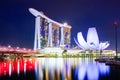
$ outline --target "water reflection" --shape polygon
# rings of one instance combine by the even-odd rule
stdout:
[[[23,80],[98,80],[100,76],[104,76],[108,74],[109,76],[110,71],[110,67],[105,65],[104,63],[96,63],[93,58],[25,58],[21,59],[17,59],[9,60],[1,62],[0,63],[0,80],[5,80],[6,78],[12,80],[10,79]]]
[[[93,58],[40,58],[36,59],[37,64],[35,65],[37,65],[35,70],[37,79],[38,80],[48,79],[53,80],[66,80],[64,79],[69,80],[75,79],[78,80],[82,80],[86,79],[91,80],[98,80],[100,75],[103,76],[106,74],[109,74],[110,67],[105,65],[104,63],[96,63]]]
[[[26,72],[34,71],[35,65],[34,66],[35,62],[35,59],[34,58],[30,59],[32,58],[28,58],[24,59],[15,59],[11,60],[13,59],[9,60],[0,62],[0,80],[4,80],[13,79],[11,78],[15,79],[16,77],[17,80],[20,79],[22,80],[22,78],[26,78],[26,75],[27,75]],[[25,76],[21,76],[21,75],[25,75]]]

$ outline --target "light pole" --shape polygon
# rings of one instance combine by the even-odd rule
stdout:
[[[117,40],[117,32],[118,22],[116,21],[114,22],[115,32],[115,44],[116,56],[115,58],[117,58],[118,54],[117,51],[118,53],[117,48],[117,43],[118,45]]]

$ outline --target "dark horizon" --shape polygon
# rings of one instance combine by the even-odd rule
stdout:
[[[14,0],[12,1],[7,0],[1,1],[0,2],[0,45],[1,45],[5,46],[10,45],[14,47],[21,46],[19,47],[33,48],[34,40],[35,19],[35,17],[27,10],[30,8],[34,8],[39,11],[42,11],[45,15],[54,20],[61,23],[67,22],[68,24],[72,26],[71,33],[71,44],[76,45],[73,39],[77,34],[78,32],[82,32],[86,40],[86,38],[87,32],[89,27],[96,27],[100,41],[108,41],[110,42],[110,46],[106,49],[114,49],[115,51],[115,32],[113,23],[114,21],[118,21],[119,22],[118,29],[118,51],[120,48],[120,36],[119,38],[120,30],[120,4],[119,6],[120,2],[119,0],[105,0],[107,1],[101,0],[77,0],[62,0],[58,1],[54,0],[45,1],[39,0],[25,0]]]

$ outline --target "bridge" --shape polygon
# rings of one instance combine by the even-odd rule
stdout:
[[[9,46],[5,47],[7,46],[0,46],[0,55],[1,53],[0,57],[4,57],[6,55],[10,56],[14,56],[19,57],[19,56],[23,57],[23,54],[33,54],[38,52],[31,49],[25,48],[13,47]]]

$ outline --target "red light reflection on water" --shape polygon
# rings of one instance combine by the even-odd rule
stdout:
[[[25,74],[26,72],[27,71],[34,70],[35,66],[35,59],[33,58],[34,59],[28,58],[30,59],[25,58],[27,59],[19,59],[4,61],[5,62],[0,62],[0,76],[5,75],[9,75],[10,77],[12,73],[17,73],[19,76],[19,74],[24,72]]]

